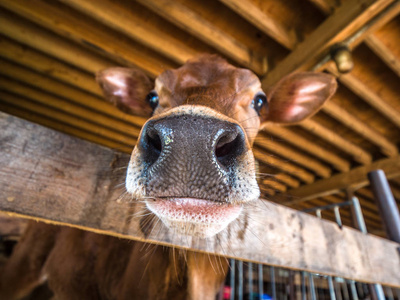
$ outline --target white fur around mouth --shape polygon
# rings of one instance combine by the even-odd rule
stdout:
[[[188,198],[160,198],[162,199],[147,200],[146,204],[149,210],[159,217],[168,228],[172,229],[181,234],[185,234],[204,238],[213,236],[224,229],[234,220],[239,216],[243,206],[200,199]]]

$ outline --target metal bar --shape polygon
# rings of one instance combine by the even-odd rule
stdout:
[[[252,268],[253,266],[251,262],[249,262],[248,265],[248,282],[249,296],[249,300],[253,300],[253,268]]]
[[[328,276],[328,283],[330,298],[332,300],[336,300],[336,297],[334,289],[332,277],[330,276]]]
[[[258,287],[259,295],[259,299],[262,299],[263,291],[263,286],[264,282],[263,277],[263,266],[262,264],[258,264]]]
[[[389,287],[385,287],[386,292],[388,299],[389,300],[394,300],[394,297],[392,289]]]
[[[351,211],[353,218],[355,227],[361,231],[362,233],[367,234],[367,230],[366,226],[361,207],[359,200],[357,197],[353,196],[351,199],[352,204]]]
[[[381,285],[380,284],[376,284],[374,285],[376,294],[378,300],[385,300],[385,297],[383,289]]]
[[[243,300],[243,261],[240,261],[239,259],[238,264],[238,298],[239,300]]]
[[[316,300],[315,288],[314,283],[313,277],[312,273],[309,273],[309,280],[310,284],[311,298],[312,300]]]
[[[379,208],[380,213],[382,222],[389,239],[398,243],[400,243],[400,215],[395,201],[384,172],[383,170],[376,170],[368,173],[368,177],[377,203]]]
[[[339,208],[340,207],[336,206],[334,208],[334,213],[336,222],[339,226],[341,229],[343,225],[342,222],[340,214]]]
[[[353,204],[349,201],[346,201],[346,202],[331,204],[323,206],[315,207],[310,208],[302,210],[300,211],[307,213],[313,212],[317,210],[326,210],[334,208],[336,206],[340,207],[352,205]]]
[[[338,282],[337,278],[335,278],[334,287],[335,287],[336,295],[336,296],[338,300],[342,300],[343,299],[341,289],[340,283]]]
[[[230,259],[231,270],[230,277],[230,285],[231,289],[230,300],[234,300],[235,298],[235,261],[234,259]]]
[[[348,290],[347,283],[344,279],[343,281],[344,281],[341,285],[343,293],[343,296],[345,300],[350,300],[350,296]]]
[[[301,273],[301,298],[302,300],[306,300],[307,296],[306,298],[306,290],[305,277],[305,273],[303,270]]]
[[[359,300],[358,295],[356,287],[355,282],[354,280],[349,280],[351,294],[352,296],[352,300]]]
[[[275,300],[277,299],[276,294],[276,290],[275,273],[275,268],[271,266],[270,269],[270,273],[272,289],[272,298]]]
[[[295,294],[295,285],[294,278],[295,274],[293,270],[289,270],[289,293],[290,291],[289,298],[290,300],[294,300],[296,299]]]

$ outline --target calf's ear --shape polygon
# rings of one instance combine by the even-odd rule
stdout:
[[[152,108],[146,100],[146,97],[152,89],[154,84],[143,72],[137,69],[116,67],[103,70],[96,74],[96,79],[103,91],[105,98],[116,106],[121,110],[127,113],[135,115],[149,117],[152,112]]]
[[[334,93],[337,87],[337,83],[335,77],[329,74],[312,72],[304,72],[300,73],[295,73],[287,76],[277,83],[267,95],[268,103],[261,115],[262,122],[272,122],[285,124],[297,123],[315,114]]]

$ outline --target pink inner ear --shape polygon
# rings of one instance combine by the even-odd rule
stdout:
[[[151,114],[151,108],[145,100],[146,96],[152,89],[152,84],[148,77],[140,70],[124,68],[111,68],[100,72],[97,75],[97,80],[102,88],[106,99],[115,105],[120,109],[125,112],[137,115],[148,116]]]
[[[307,72],[305,73],[297,73],[286,77],[278,83],[270,94],[269,111],[266,121],[270,121],[280,123],[294,123],[299,122],[313,115],[321,108],[325,101],[331,97],[335,91],[337,86],[335,78],[328,74]]]

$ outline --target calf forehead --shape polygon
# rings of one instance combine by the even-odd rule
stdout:
[[[161,100],[170,107],[175,107],[184,104],[192,104],[208,106],[224,113],[232,109],[240,100],[242,95],[256,93],[260,88],[260,82],[255,74],[249,70],[237,68],[229,64],[225,60],[212,56],[206,56],[196,60],[190,61],[180,68],[173,70],[169,70],[161,74],[156,81],[156,88],[160,95]]]

